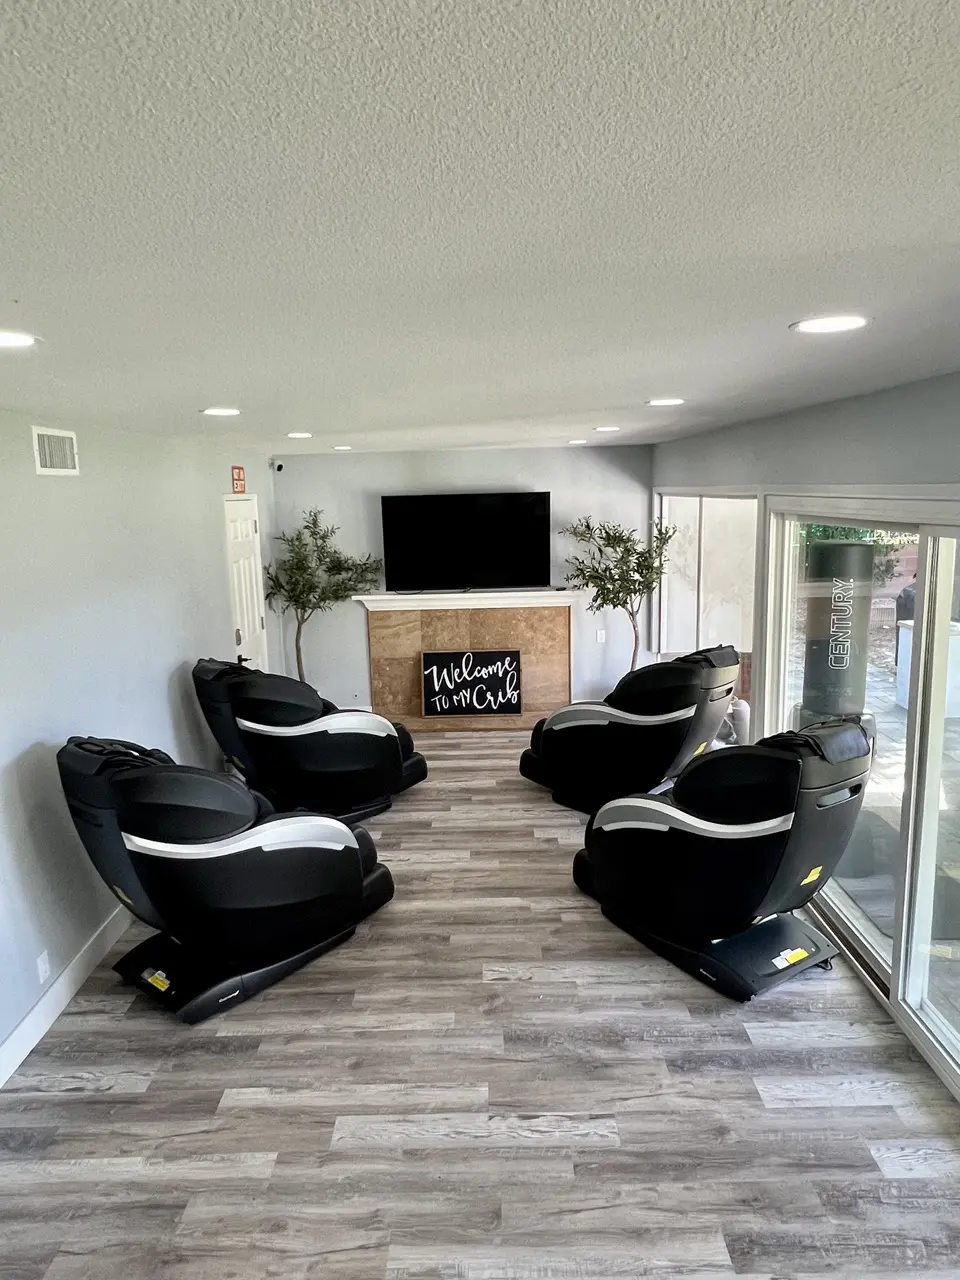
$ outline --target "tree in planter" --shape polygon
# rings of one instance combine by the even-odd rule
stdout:
[[[595,613],[605,608],[618,608],[627,612],[635,636],[630,670],[636,669],[640,648],[639,615],[643,602],[658,586],[663,576],[667,560],[666,551],[676,532],[676,527],[663,525],[659,520],[654,523],[650,545],[645,545],[640,534],[615,522],[594,520],[588,516],[576,520],[560,532],[572,536],[583,551],[568,558],[569,571],[565,580],[578,588],[593,592],[588,609]]]
[[[370,555],[359,558],[348,556],[335,545],[334,539],[339,530],[337,526],[323,524],[321,509],[313,508],[304,513],[301,526],[292,534],[281,533],[278,538],[286,552],[265,568],[266,598],[279,613],[291,612],[296,620],[295,645],[298,676],[301,681],[305,680],[302,650],[303,627],[316,613],[329,611],[333,605],[379,585],[382,561]]]

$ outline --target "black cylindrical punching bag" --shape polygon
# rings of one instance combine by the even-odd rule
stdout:
[[[818,716],[860,714],[864,709],[873,579],[874,545],[866,542],[825,541],[808,544],[805,573],[807,606],[802,702],[803,711]]]

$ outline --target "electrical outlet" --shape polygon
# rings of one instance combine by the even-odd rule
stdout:
[[[596,640],[598,644],[604,644],[606,640],[606,634],[605,629],[598,629],[596,632]]]
[[[36,962],[39,980],[42,984],[49,978],[50,972],[50,964],[48,951],[44,950],[37,958]]]

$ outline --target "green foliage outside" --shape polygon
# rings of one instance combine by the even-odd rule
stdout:
[[[322,510],[314,508],[304,513],[301,525],[295,532],[279,534],[278,540],[285,550],[274,562],[265,568],[266,598],[279,613],[291,612],[296,620],[295,649],[299,680],[305,680],[302,650],[303,627],[316,613],[329,611],[334,605],[378,586],[383,562],[374,556],[352,557],[341,551],[334,542],[339,527],[322,523]]]
[[[592,592],[589,610],[595,613],[605,608],[618,608],[627,613],[633,630],[634,642],[631,669],[636,669],[640,648],[639,615],[643,602],[658,586],[663,576],[667,561],[666,551],[676,532],[676,527],[663,525],[659,520],[654,523],[650,544],[646,545],[638,532],[611,521],[595,521],[587,515],[576,520],[560,531],[576,540],[581,550],[568,558],[569,571],[565,580],[578,588]]]
[[[907,545],[916,545],[919,536],[915,533],[886,530],[813,524],[801,525],[801,537],[805,543],[829,541],[853,541],[873,543],[875,547],[873,581],[875,586],[881,586],[896,577],[898,569],[895,553]]]

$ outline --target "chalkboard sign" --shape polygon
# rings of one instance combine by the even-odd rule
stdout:
[[[423,714],[427,717],[497,715],[517,715],[522,711],[519,651],[422,652]]]

